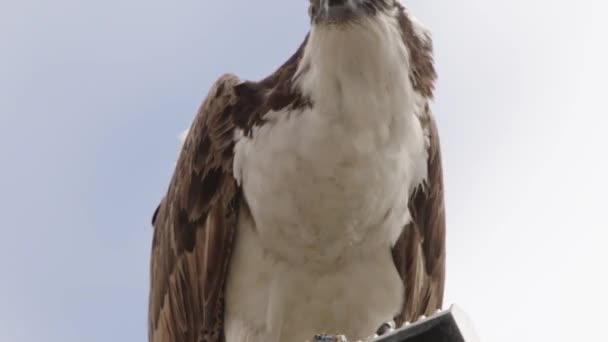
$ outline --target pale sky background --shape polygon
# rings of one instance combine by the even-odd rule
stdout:
[[[70,342],[145,341],[152,212],[166,189],[178,148],[177,135],[187,127],[212,81],[226,70],[254,80],[271,72],[296,49],[308,28],[305,0],[228,1],[92,0],[0,0],[0,342]],[[605,313],[608,308],[606,192],[608,188],[608,109],[606,105],[608,5],[604,0],[411,0],[406,4],[433,32],[440,80],[434,109],[441,129],[447,192],[448,228],[448,269],[446,305],[457,302],[471,317],[483,342],[606,340]]]

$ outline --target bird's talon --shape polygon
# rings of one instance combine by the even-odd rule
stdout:
[[[389,321],[391,322],[386,322],[381,325],[377,330],[375,335],[380,336],[381,336],[387,333],[388,332],[395,330],[396,326],[395,322],[393,321]]]

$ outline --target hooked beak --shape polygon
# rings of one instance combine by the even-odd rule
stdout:
[[[321,0],[320,4],[319,13],[317,19],[322,22],[326,22],[337,23],[350,19],[358,15],[358,5],[357,7],[358,0]]]

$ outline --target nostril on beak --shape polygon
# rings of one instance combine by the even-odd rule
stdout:
[[[338,6],[345,5],[347,2],[347,0],[327,0],[328,7]]]

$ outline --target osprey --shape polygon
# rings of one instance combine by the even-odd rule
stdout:
[[[149,300],[149,342],[253,342],[306,341],[318,333],[340,333],[356,340],[370,335],[384,322],[394,319],[398,324],[435,311],[442,306],[445,260],[445,222],[441,158],[437,128],[429,107],[436,79],[430,34],[399,2],[392,0],[310,0],[309,11],[311,28],[297,51],[273,73],[259,81],[245,81],[232,74],[223,75],[213,84],[187,134],[167,191],[153,217],[154,232],[151,262],[151,288]]]

